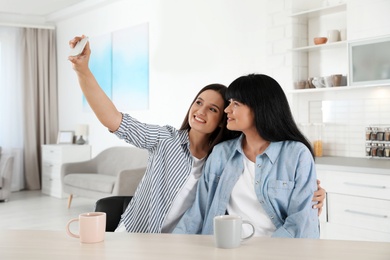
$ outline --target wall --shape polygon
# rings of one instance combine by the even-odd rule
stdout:
[[[110,146],[126,144],[107,131],[97,120],[93,114],[82,112],[82,94],[79,88],[76,76],[67,60],[69,49],[68,42],[74,36],[83,34],[93,37],[142,23],[149,22],[149,35],[150,64],[149,109],[142,111],[125,111],[144,122],[179,127],[196,93],[205,85],[216,82],[228,85],[234,79],[244,74],[265,71],[266,50],[265,46],[266,30],[266,0],[260,0],[215,0],[211,1],[203,0],[192,1],[188,0],[177,1],[173,0],[131,0],[115,2],[106,6],[88,11],[80,15],[57,22],[59,109],[59,126],[61,130],[74,130],[81,122],[89,125],[89,142],[92,146],[93,155]],[[91,45],[93,56],[93,45]]]
[[[296,58],[295,54],[290,51],[298,41],[309,37],[300,34],[293,29],[301,29],[306,26],[302,21],[292,18],[289,14],[320,7],[322,1],[298,0],[277,0],[268,2],[268,25],[267,56],[269,73],[281,78],[284,87],[292,104],[293,111],[296,121],[303,125],[309,123],[325,123],[322,138],[324,142],[324,155],[332,156],[365,157],[365,127],[372,124],[381,124],[390,125],[390,86],[383,87],[361,88],[346,90],[315,92],[309,92],[298,94],[291,94],[294,79],[298,77],[306,77],[295,64]],[[390,9],[390,1],[386,0],[329,0],[329,4],[347,3],[346,24],[336,16],[333,22],[334,26],[347,26],[347,39],[351,41],[390,35],[390,20],[388,16]],[[342,55],[338,52],[327,54],[333,63],[328,65],[320,72],[324,76],[332,74],[336,70],[347,72],[346,52]],[[308,137],[313,136],[313,128],[301,127]],[[302,66],[308,66],[304,61],[300,61]],[[323,29],[319,34],[327,33]],[[320,30],[325,28],[320,26]],[[323,62],[319,58],[318,62]]]

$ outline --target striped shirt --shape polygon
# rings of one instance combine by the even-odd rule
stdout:
[[[134,196],[121,218],[121,224],[124,224],[128,232],[149,233],[160,233],[165,219],[177,195],[185,184],[192,168],[192,157],[189,148],[189,142],[188,131],[182,130],[178,130],[171,126],[163,126],[141,123],[127,114],[123,114],[123,118],[120,127],[114,134],[129,143],[137,147],[149,150],[149,157],[145,175],[138,186]]]

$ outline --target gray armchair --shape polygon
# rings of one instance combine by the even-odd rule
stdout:
[[[64,163],[61,169],[61,179],[64,192],[69,194],[68,203],[68,209],[70,206],[74,195],[95,199],[97,200],[104,197],[113,196],[133,196],[136,189],[145,172],[148,158],[148,151],[134,147],[112,147],[103,151],[90,160],[80,162]]]
[[[14,158],[12,155],[8,154],[0,154],[0,201],[6,201],[8,200],[11,193],[12,173],[13,172]]]

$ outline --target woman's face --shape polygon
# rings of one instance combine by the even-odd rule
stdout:
[[[205,134],[211,134],[219,126],[220,126],[224,111],[224,102],[223,98],[220,93],[213,90],[206,90],[200,94],[192,105],[189,112],[189,124],[192,130],[195,130]]]
[[[229,130],[236,131],[246,132],[249,130],[255,130],[256,132],[256,129],[253,110],[248,106],[232,99],[230,101],[229,99],[229,104],[224,111],[227,113],[227,127]]]

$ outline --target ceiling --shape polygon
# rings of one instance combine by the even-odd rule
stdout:
[[[57,20],[74,15],[76,15],[85,10],[90,10],[94,7],[100,6],[117,1],[119,0],[0,0],[0,25],[13,24],[52,24]]]
[[[80,3],[86,0],[11,0],[13,1],[7,0],[0,0],[0,14],[15,15],[21,15],[42,16],[44,17],[68,7]]]

